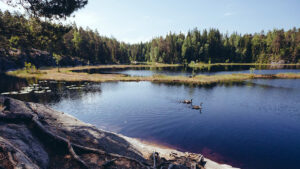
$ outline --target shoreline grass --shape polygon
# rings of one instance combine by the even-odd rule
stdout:
[[[202,84],[208,84],[226,82],[239,82],[244,81],[250,79],[300,79],[300,73],[284,73],[268,75],[248,74],[244,73],[234,74],[210,75],[198,75],[193,77],[183,76],[172,76],[162,75],[144,76],[146,77],[140,76],[128,76],[120,74],[90,74],[82,72],[74,72],[71,70],[79,70],[85,68],[86,70],[86,66],[82,67],[60,68],[60,72],[58,72],[57,68],[53,68],[40,70],[40,73],[36,74],[29,73],[24,70],[19,70],[7,72],[6,74],[17,77],[22,78],[34,78],[42,80],[72,81],[83,81],[98,82],[121,81],[148,81],[152,82],[173,83],[197,84],[201,85]],[[104,65],[100,66],[93,66],[91,67],[103,68],[112,67],[109,65]],[[132,65],[119,65],[116,67],[126,67]]]
[[[116,68],[120,69],[131,68],[150,68],[169,67],[174,67],[185,66],[182,64],[169,64],[153,62],[146,62],[143,64],[123,64],[117,65],[119,64],[105,65],[89,65],[85,66],[67,67],[63,67],[59,69],[62,70],[67,70],[71,71],[75,70],[94,69],[99,69]],[[193,68],[209,67],[214,66],[300,66],[300,63],[286,64],[276,64],[262,63],[264,64],[258,63],[210,63],[212,64],[206,63],[197,63],[193,64],[188,64],[188,67]],[[54,67],[45,67],[40,70],[46,70],[51,69]]]
[[[130,68],[150,68],[169,67],[175,67],[184,66],[184,64],[168,64],[153,62],[146,62],[143,64],[124,64],[117,65],[119,64],[105,65],[88,65],[84,66],[66,67],[61,67],[60,70],[67,70],[71,71],[75,70],[94,69],[98,69],[117,68],[121,69]],[[215,66],[300,66],[300,63],[286,64],[273,64],[249,63],[210,63],[212,64],[206,63],[196,63],[192,64],[188,64],[188,67],[193,68],[203,68]],[[54,67],[42,67],[41,70],[46,70],[51,69]]]
[[[182,66],[182,64],[172,64],[154,63],[146,63],[148,64],[144,64],[138,65],[140,64],[121,65],[95,65],[85,66],[67,67],[63,67],[59,69],[62,70],[68,70],[70,71],[75,70],[92,69],[97,69],[114,68],[121,68],[119,69],[126,68],[141,68],[145,67],[149,68],[154,67],[175,67]],[[45,69],[47,69],[46,67]]]
[[[275,63],[274,64],[268,63],[210,63],[212,64],[206,63],[195,63],[187,65],[192,68],[210,67],[213,66],[300,66],[300,63],[283,64],[279,64]]]

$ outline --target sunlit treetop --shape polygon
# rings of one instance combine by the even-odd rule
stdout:
[[[43,17],[53,19],[58,19],[65,18],[69,17],[72,13],[79,9],[84,7],[88,2],[88,0],[2,0],[6,3],[11,6],[15,7],[20,6],[24,8],[28,13],[36,17]]]

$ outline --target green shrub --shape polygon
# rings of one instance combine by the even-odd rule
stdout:
[[[15,48],[17,48],[19,46],[20,38],[17,36],[12,36],[9,40],[10,45]]]
[[[58,72],[60,72],[59,68],[59,64],[62,58],[61,55],[59,55],[55,53],[53,53],[53,58],[55,59],[58,70]],[[89,66],[89,63],[88,64]]]
[[[41,72],[36,68],[37,67],[29,62],[25,62],[24,65],[24,70],[27,72],[25,73],[38,74]]]
[[[250,70],[250,74],[253,74],[256,69],[252,67],[248,70]]]
[[[192,60],[189,65],[190,66],[194,66],[195,64],[194,60],[193,62]]]

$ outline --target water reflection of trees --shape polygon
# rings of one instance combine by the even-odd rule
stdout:
[[[87,94],[101,94],[101,85],[100,83],[96,84],[97,83],[91,83],[87,84],[86,82],[67,82],[63,83],[57,83],[57,85],[49,85],[50,89],[52,89],[54,90],[50,93],[48,94],[51,96],[42,95],[40,96],[44,98],[43,102],[45,103],[52,104],[57,103],[64,99],[70,99],[74,100],[82,98]],[[66,86],[72,86],[73,85],[75,89],[69,88]]]
[[[83,97],[87,94],[100,94],[101,92],[101,84],[99,83],[76,82],[68,82],[46,81],[38,81],[30,79],[25,80],[25,79],[21,80],[17,78],[12,81],[8,82],[7,81],[4,85],[1,81],[0,85],[5,87],[7,91],[16,91],[21,90],[22,87],[26,87],[33,84],[38,84],[41,91],[48,87],[51,92],[36,93],[33,91],[23,94],[8,95],[8,96],[21,100],[29,102],[41,103],[44,104],[54,104],[59,102],[64,99],[79,99]],[[14,85],[14,87],[10,88],[10,84]]]
[[[0,93],[6,92],[19,90],[23,87],[27,86],[32,82],[30,82],[31,80],[29,79],[25,80],[27,79],[16,78],[18,77],[9,76],[4,74],[0,74]]]
[[[195,67],[193,68],[186,66],[162,67],[135,67],[113,68],[100,68],[92,69],[72,70],[75,72],[83,72],[91,74],[97,73],[104,74],[112,73],[117,74],[123,74],[123,72],[130,70],[139,71],[144,70],[151,71],[154,73],[167,74],[167,75],[176,73],[188,75],[194,75],[204,73],[224,72],[237,71],[246,71],[252,68],[256,70],[262,70],[267,69],[265,70],[276,69],[300,69],[300,65],[204,65],[200,67]]]
[[[212,89],[217,86],[223,86],[227,87],[238,86],[244,86],[245,84],[245,82],[222,82],[207,84],[202,84],[186,83],[170,82],[151,82],[154,84],[161,86],[175,86],[179,87],[182,86],[188,88],[197,88]]]

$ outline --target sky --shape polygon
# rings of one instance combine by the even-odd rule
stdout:
[[[112,37],[124,42],[133,43],[144,42],[152,39],[153,37],[164,36],[170,32],[180,33],[179,32],[185,33],[195,28],[200,30],[213,28],[217,28],[223,33],[229,33],[237,32],[243,34],[248,33],[252,33],[271,30],[275,28],[280,29],[290,29],[294,27],[300,28],[300,0],[125,0],[89,0],[89,3],[83,8],[74,13],[76,17],[68,19],[68,23],[75,21],[77,26],[88,27],[93,30],[97,29],[100,34],[105,36]],[[3,10],[9,8],[0,1],[0,9]]]

